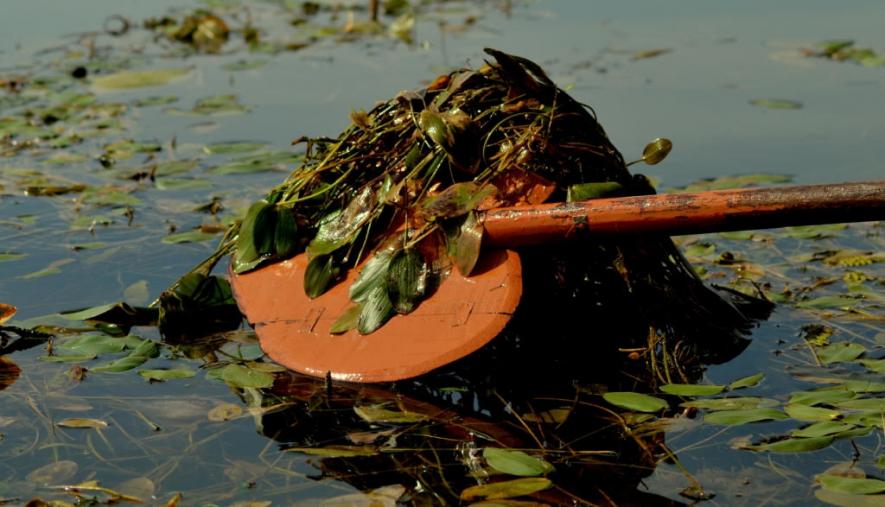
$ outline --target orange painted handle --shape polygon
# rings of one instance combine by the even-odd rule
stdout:
[[[510,247],[541,244],[575,238],[652,233],[669,235],[692,234],[816,224],[885,220],[885,181],[869,182],[744,189],[597,199],[580,202],[546,204],[489,210],[484,214],[485,238],[492,245]]]

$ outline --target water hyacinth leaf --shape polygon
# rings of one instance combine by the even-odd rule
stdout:
[[[208,233],[198,229],[170,234],[162,238],[161,242],[165,244],[176,244],[202,242],[211,240],[217,237],[217,233]]]
[[[471,212],[467,216],[458,230],[457,235],[454,241],[452,257],[459,272],[464,276],[470,276],[478,261],[481,253],[481,247],[484,231],[484,227],[481,221],[477,218],[476,214]]]
[[[818,358],[822,363],[827,364],[838,362],[848,362],[856,359],[866,352],[866,348],[860,344],[843,341],[823,346],[816,349],[816,353]]]
[[[483,456],[489,466],[499,472],[510,475],[529,477],[545,475],[554,471],[553,465],[546,461],[527,454],[522,451],[488,447],[483,449]]]
[[[837,419],[843,415],[839,411],[818,407],[801,404],[787,404],[784,409],[787,414],[794,419],[801,421],[813,422],[816,421],[828,421]]]
[[[304,286],[306,295],[311,298],[315,298],[326,292],[338,274],[339,270],[332,255],[324,255],[313,258],[308,264],[304,276]]]
[[[371,291],[386,284],[389,265],[393,255],[393,251],[388,250],[378,252],[365,263],[357,278],[350,287],[349,292],[349,296],[352,301],[359,302],[363,301]]]
[[[275,206],[277,215],[274,233],[274,252],[277,257],[282,258],[288,258],[296,252],[298,245],[298,227],[294,216],[291,209],[281,206]]]
[[[229,385],[240,388],[265,388],[272,387],[274,382],[274,374],[239,364],[229,364],[222,368],[220,374],[220,378]]]
[[[109,75],[96,77],[92,82],[92,85],[99,90],[122,90],[162,85],[166,84],[175,79],[186,75],[191,72],[190,68],[185,67],[183,68],[168,68],[140,71],[123,71]]]
[[[461,216],[478,208],[483,201],[495,195],[497,191],[493,185],[488,184],[480,185],[474,182],[459,182],[447,187],[440,193],[426,198],[422,204],[423,215],[431,219],[440,218],[451,218]]]
[[[795,437],[821,437],[834,435],[856,428],[854,425],[837,421],[818,421],[804,428],[791,431],[791,435]]]
[[[414,249],[403,249],[394,254],[389,264],[387,276],[387,290],[389,299],[395,311],[400,314],[408,314],[414,309],[425,294],[427,283],[428,269],[427,262],[421,254]]]
[[[656,138],[646,145],[643,151],[642,160],[648,165],[656,165],[665,159],[672,149],[672,141],[666,138]]]
[[[274,244],[277,218],[278,216],[274,205],[269,205],[260,209],[256,215],[252,229],[252,240],[255,250],[260,257],[269,256],[274,253]]]
[[[799,109],[804,105],[800,102],[792,100],[778,99],[755,99],[750,101],[750,104],[756,106],[770,109],[791,110]]]
[[[603,398],[609,403],[620,408],[641,412],[652,413],[661,411],[670,406],[665,400],[645,394],[633,392],[609,392],[603,394]]]
[[[175,379],[191,378],[195,376],[196,372],[193,370],[186,368],[176,368],[174,369],[145,369],[138,371],[139,375],[146,379],[153,381],[163,381]]]
[[[379,328],[391,318],[396,313],[388,295],[388,290],[385,284],[368,291],[364,300],[360,301],[362,306],[357,325],[357,329],[360,334],[370,334]]]
[[[344,210],[335,210],[324,217],[320,219],[316,234],[309,244],[306,250],[309,258],[311,259],[317,256],[331,253],[352,241],[353,236],[345,232],[342,232],[338,225],[340,216],[341,217]]]
[[[354,406],[353,410],[360,418],[369,423],[414,423],[428,420],[427,416],[415,412],[403,411],[396,411],[385,408],[383,405],[364,405],[362,406]]]
[[[840,493],[845,493],[859,495],[871,495],[885,492],[885,481],[873,478],[863,478],[847,477],[839,475],[823,474],[816,477],[817,482],[825,489]]]
[[[257,266],[261,259],[255,245],[253,238],[255,227],[256,219],[260,212],[270,206],[268,203],[262,200],[252,204],[248,210],[241,224],[236,245],[236,253],[233,264],[235,273],[241,273],[249,270]]]
[[[103,429],[108,427],[108,423],[101,420],[89,418],[68,418],[57,422],[56,425],[60,427],[69,428],[80,428]]]
[[[722,398],[693,400],[680,403],[680,407],[704,409],[710,411],[729,410],[747,410],[759,408],[773,407],[779,405],[778,401],[773,399],[756,397],[737,397],[735,398]]]
[[[744,388],[754,387],[760,383],[765,377],[764,373],[758,373],[734,381],[727,386],[728,390],[734,390]]]
[[[546,478],[536,477],[524,478],[473,486],[467,488],[461,492],[460,497],[462,501],[470,501],[484,499],[488,500],[503,499],[527,495],[547,489],[553,485],[552,481]]]
[[[781,453],[790,453],[811,452],[825,448],[832,444],[834,437],[830,436],[823,437],[803,438],[787,438],[780,440],[752,445],[747,447],[749,449],[759,451]]]
[[[705,414],[704,419],[705,423],[721,425],[740,425],[764,421],[781,420],[788,419],[787,415],[780,411],[772,408],[758,408],[754,409],[732,410],[723,410]]]
[[[355,303],[348,307],[336,320],[330,327],[330,334],[341,334],[357,328],[360,316],[362,312],[362,305],[359,303]]]
[[[725,390],[725,386],[713,385],[687,384],[667,384],[659,386],[660,391],[669,394],[680,396],[704,396],[720,394]]]
[[[618,182],[590,182],[588,183],[575,184],[568,187],[567,192],[567,201],[570,202],[582,201],[618,195],[624,187]]]

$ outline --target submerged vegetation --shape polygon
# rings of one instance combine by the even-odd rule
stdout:
[[[474,71],[445,69],[440,79],[353,116],[340,137],[307,139],[293,149],[268,134],[244,135],[228,126],[268,113],[247,91],[291,54],[315,63],[349,44],[369,51],[437,44],[436,39],[495,26],[484,14],[499,3],[381,2],[381,17],[373,22],[363,5],[214,1],[197,8],[158,13],[145,21],[111,15],[99,32],[76,35],[64,45],[33,54],[33,61],[0,69],[0,300],[0,320],[0,504],[18,505],[39,497],[54,505],[143,502],[149,505],[430,504],[667,504],[712,499],[723,504],[877,505],[882,502],[885,375],[882,326],[885,248],[879,224],[837,225],[720,234],[669,240],[597,244],[526,251],[528,307],[489,350],[417,381],[378,386],[333,385],[286,371],[264,356],[252,331],[242,326],[225,278],[210,276],[208,263],[162,296],[162,309],[149,306],[164,287],[221,241],[222,253],[237,247],[236,225],[251,222],[255,263],[306,250],[325,260],[312,287],[318,293],[333,274],[396,245],[398,255],[387,254],[386,317],[418,306],[448,269],[468,271],[478,251],[472,211],[516,200],[578,200],[610,192],[651,192],[645,180],[631,176],[588,110],[555,87],[530,63],[505,55]],[[752,303],[732,290],[779,303],[772,320],[754,329],[752,344],[742,337],[748,319],[710,319],[728,299]],[[684,50],[608,51],[604,66],[594,64],[594,81],[624,66],[676,61]],[[790,175],[750,173],[699,180],[670,191],[787,183]],[[844,44],[823,57],[869,64],[873,55]],[[799,102],[768,100],[756,106],[797,110]],[[485,133],[477,147],[459,142],[473,128]],[[347,212],[364,227],[332,227]],[[126,301],[57,314],[53,312],[122,298]],[[297,134],[322,130],[304,124],[283,129]],[[355,196],[368,200],[367,210],[349,207]],[[694,276],[729,290],[713,293]],[[274,184],[276,189],[250,211],[250,205]],[[544,61],[549,71],[560,71],[564,63]],[[813,107],[783,113],[814,116]],[[660,118],[666,132],[679,118]],[[810,159],[797,153],[795,172]],[[669,267],[643,263],[666,258]],[[610,303],[594,309],[586,301]]]

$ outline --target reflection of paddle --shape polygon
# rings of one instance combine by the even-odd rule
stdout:
[[[294,370],[316,376],[356,382],[381,382],[410,378],[452,362],[480,348],[502,331],[516,307],[522,292],[519,256],[509,250],[489,250],[484,253],[477,273],[466,279],[455,271],[446,278],[435,293],[410,314],[396,316],[378,330],[364,337],[354,330],[336,336],[328,333],[331,326],[349,304],[348,287],[357,274],[350,272],[346,280],[314,300],[304,294],[303,278],[307,262],[305,254],[243,274],[231,274],[231,283],[241,310],[255,327],[262,346],[272,359]],[[492,246],[510,247],[544,243],[566,239],[648,233],[671,235],[827,223],[885,220],[885,182],[873,182],[738,190],[616,198],[492,210],[484,214],[485,241]]]

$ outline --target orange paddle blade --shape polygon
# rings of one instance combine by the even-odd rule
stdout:
[[[395,316],[379,329],[368,335],[360,335],[355,329],[335,336],[328,331],[351,303],[348,292],[359,270],[351,270],[345,279],[314,300],[305,294],[303,281],[308,258],[304,254],[243,274],[230,273],[231,285],[241,311],[254,327],[264,351],[275,361],[295,371],[318,377],[330,374],[333,379],[354,382],[387,382],[414,377],[461,358],[482,347],[501,332],[517,307],[522,291],[521,266],[518,255],[514,251],[490,249],[484,252],[473,274],[467,279],[455,270],[443,281],[436,291],[410,314]]]

